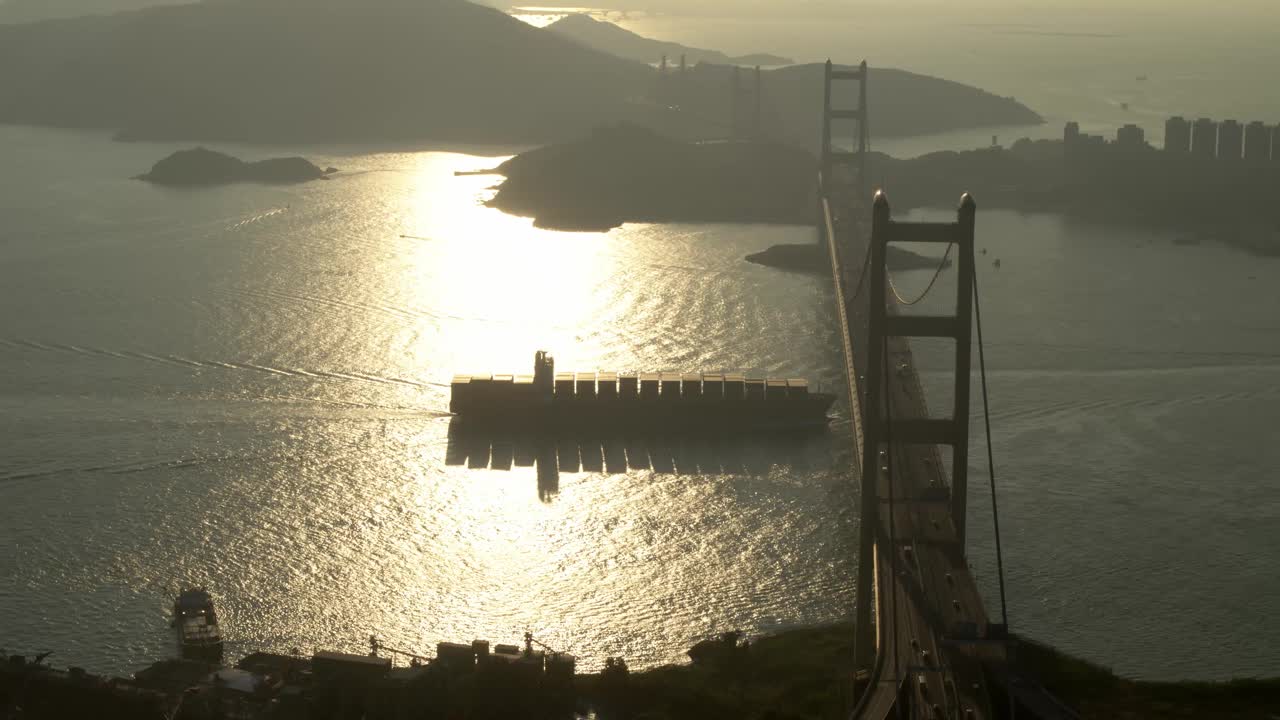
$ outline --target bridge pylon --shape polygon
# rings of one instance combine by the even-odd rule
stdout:
[[[748,139],[758,141],[764,139],[763,110],[764,93],[763,86],[763,74],[760,66],[754,66],[753,79],[749,85],[742,80],[742,68],[736,65],[731,69],[730,81],[731,85],[730,106],[730,131],[734,140]]]
[[[918,242],[954,245],[958,253],[957,295],[954,315],[921,315],[889,314],[887,301],[870,302],[867,405],[881,410],[867,415],[867,447],[886,441],[890,436],[895,444],[950,445],[953,450],[951,481],[951,514],[961,548],[965,545],[973,291],[976,205],[967,193],[961,198],[956,222],[928,223],[903,223],[892,220],[887,196],[877,192],[873,210],[870,269],[871,298],[885,298],[887,274],[886,259],[888,244],[894,242]],[[929,337],[955,340],[953,410],[950,418],[889,419],[880,403],[888,389],[882,351],[885,341],[892,337]],[[869,450],[864,459],[864,468],[868,466],[867,458],[879,462]]]
[[[868,275],[869,299],[865,386],[863,390],[862,518],[855,646],[859,667],[869,667],[876,641],[870,619],[870,587],[864,590],[863,582],[871,583],[871,569],[861,570],[873,562],[878,533],[882,530],[879,488],[883,455],[903,445],[949,445],[953,451],[949,503],[960,551],[964,551],[967,507],[967,482],[975,229],[976,206],[970,194],[963,195],[955,222],[907,223],[893,221],[888,200],[883,192],[877,192],[873,204]],[[886,368],[889,338],[941,337],[955,341],[954,402],[950,418],[903,417],[889,400],[891,379],[902,375],[893,368]],[[888,307],[888,271],[886,263],[888,244],[899,242],[939,243],[954,247],[958,271],[955,310],[953,315],[890,314]],[[889,477],[891,494],[896,479]]]
[[[862,203],[866,195],[866,165],[869,148],[869,136],[867,91],[868,67],[865,60],[855,69],[837,69],[829,59],[825,64],[824,85],[824,102],[821,147],[821,167],[823,182],[829,189],[836,177],[833,173],[838,166],[850,169],[855,202]],[[833,108],[834,84],[838,81],[856,81],[858,85],[858,108]],[[835,126],[836,121],[852,121],[854,125],[850,138],[852,149],[837,149],[834,144]]]

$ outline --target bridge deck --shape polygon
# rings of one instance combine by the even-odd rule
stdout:
[[[898,671],[909,686],[907,703],[919,708],[938,708],[941,717],[963,717],[986,718],[992,715],[981,662],[994,646],[954,644],[946,641],[960,623],[970,623],[976,637],[986,637],[988,621],[978,589],[970,572],[952,520],[945,472],[937,446],[894,444],[891,470],[896,487],[891,488],[886,464],[882,458],[879,482],[882,514],[881,546],[896,556],[887,561],[893,580],[885,580],[890,597],[897,592]],[[894,419],[927,417],[926,403],[906,340],[890,339],[890,367],[897,382],[890,384],[890,405]],[[892,521],[889,514],[891,490],[894,494]],[[917,713],[919,717],[931,717],[931,712]]]

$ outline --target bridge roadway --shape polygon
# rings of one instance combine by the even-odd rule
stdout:
[[[988,619],[952,522],[946,473],[938,447],[897,444],[889,457],[882,450],[876,482],[881,506],[874,553],[877,651],[869,682],[850,715],[858,719],[905,718],[957,718],[977,720],[993,716],[983,665],[999,668],[1005,664],[1002,644],[972,640],[988,637]],[[847,209],[835,209],[824,199],[822,232],[830,249],[833,279],[845,356],[857,466],[863,453],[863,397],[857,368],[866,368],[867,313],[869,286],[861,263],[868,261],[869,222],[859,224]],[[889,392],[887,399],[895,419],[926,418],[927,406],[906,339],[891,338],[888,346]]]

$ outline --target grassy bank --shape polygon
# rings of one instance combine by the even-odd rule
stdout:
[[[730,718],[824,719],[841,717],[852,675],[853,627],[848,623],[788,631],[754,640],[748,646],[726,656],[684,665],[665,666],[630,674],[625,684],[611,683],[607,675],[578,676],[579,696],[603,711],[614,710],[614,714],[657,719]]]
[[[847,694],[852,683],[853,629],[850,623],[787,631],[752,641],[748,647],[690,664],[667,666],[628,674],[626,681],[603,674],[578,676],[579,697],[611,716],[677,720],[711,718],[745,718],[812,719],[841,718],[849,702]],[[1025,674],[1035,679],[1086,719],[1186,718],[1280,720],[1280,679],[1219,682],[1158,682],[1127,680],[1100,666],[1067,655],[1035,641],[1023,639],[1018,644],[1017,661]]]
[[[1159,718],[1219,718],[1271,720],[1280,717],[1280,679],[1242,679],[1220,682],[1178,681],[1170,682],[1136,681],[1118,677],[1107,668],[1069,656],[1040,643],[1023,639],[1020,643],[1017,656],[1018,665],[1087,719]]]

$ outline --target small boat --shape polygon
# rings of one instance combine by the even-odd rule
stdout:
[[[219,662],[222,656],[223,643],[211,595],[203,588],[190,588],[181,591],[174,601],[171,625],[175,632],[182,658]]]

